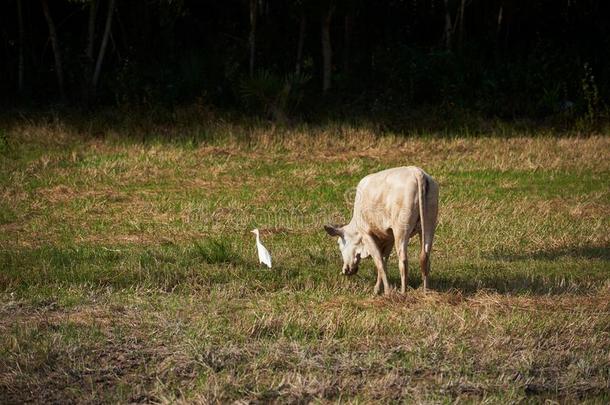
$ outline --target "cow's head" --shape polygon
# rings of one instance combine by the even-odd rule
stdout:
[[[348,226],[325,225],[324,228],[329,235],[338,237],[338,244],[343,260],[342,274],[349,275],[357,274],[359,261],[369,255],[363,244],[362,238],[358,231]]]

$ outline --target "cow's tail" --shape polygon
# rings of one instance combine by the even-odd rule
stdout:
[[[420,221],[421,229],[421,249],[426,255],[429,254],[430,248],[430,241],[427,240],[426,235],[425,229],[426,225],[425,223],[426,213],[426,204],[425,204],[428,185],[427,178],[425,174],[422,170],[418,170],[418,172],[416,176],[418,188],[419,208]]]

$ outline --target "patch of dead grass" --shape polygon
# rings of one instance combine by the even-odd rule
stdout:
[[[588,296],[512,296],[483,292],[467,297],[456,291],[443,292],[412,290],[406,295],[360,299],[344,295],[306,303],[304,307],[278,303],[273,296],[262,294],[243,302],[238,313],[230,293],[226,298],[185,296],[179,306],[138,306],[137,299],[126,305],[91,303],[67,310],[50,306],[35,310],[23,305],[3,305],[0,330],[10,332],[9,317],[23,328],[54,334],[57,327],[68,324],[99,328],[104,335],[100,341],[79,343],[87,352],[60,343],[56,353],[67,354],[53,369],[44,368],[34,372],[36,379],[29,379],[28,359],[19,356],[21,371],[0,363],[0,393],[6,398],[39,400],[84,399],[89,391],[88,378],[97,384],[94,393],[102,398],[121,384],[132,384],[122,398],[131,400],[210,401],[329,401],[358,398],[365,401],[430,400],[432,391],[454,399],[465,395],[476,400],[511,389],[523,394],[530,390],[541,394],[574,399],[603,392],[608,386],[599,369],[610,364],[602,355],[608,352],[609,296],[604,293]],[[300,340],[285,337],[295,326],[321,334]],[[213,326],[223,317],[228,317],[226,329],[218,330]],[[205,384],[197,383],[203,375]],[[72,370],[67,375],[59,370]]]

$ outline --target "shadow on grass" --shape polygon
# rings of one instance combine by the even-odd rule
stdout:
[[[575,294],[589,294],[610,283],[610,246],[584,246],[570,248],[543,250],[526,253],[500,251],[492,252],[480,262],[461,262],[433,264],[430,279],[430,286],[433,290],[442,291],[458,290],[463,294],[472,294],[487,290],[503,294],[541,295],[570,293]],[[420,289],[422,281],[418,264],[410,266],[409,286]],[[400,279],[396,271],[390,268],[389,273],[390,282],[395,286],[400,286]]]
[[[610,246],[583,246],[567,247],[555,249],[547,249],[524,253],[520,252],[511,252],[503,250],[496,250],[486,257],[492,260],[501,260],[511,262],[530,260],[557,260],[563,258],[588,259],[598,259],[610,261]]]
[[[552,295],[568,293],[577,294],[583,294],[590,293],[596,283],[592,280],[590,281],[578,280],[568,277],[559,278],[561,277],[518,274],[507,275],[499,274],[496,276],[485,276],[473,278],[453,277],[444,274],[431,277],[430,285],[433,290],[445,292],[452,290],[457,290],[466,295],[471,295],[481,291],[491,291],[503,294],[532,295]]]
[[[11,290],[33,287],[46,287],[53,289],[60,285],[112,286],[118,288],[129,288],[139,286],[164,290],[208,288],[241,280],[251,291],[268,292],[281,290],[296,291],[319,288],[330,283],[336,286],[344,285],[336,278],[339,268],[320,251],[309,249],[306,257],[302,257],[296,262],[280,260],[271,271],[259,265],[254,252],[243,254],[239,243],[209,238],[181,246],[117,246],[110,248],[99,246],[44,247],[0,252],[0,290]],[[603,246],[536,252],[529,254],[494,253],[488,258],[475,261],[433,261],[429,288],[441,292],[457,290],[464,294],[472,294],[485,290],[506,294],[541,295],[569,293],[576,294],[589,294],[610,283],[610,262],[609,249]],[[354,279],[360,288],[372,290],[377,273],[369,260]],[[421,288],[419,265],[411,262],[409,284],[413,288]],[[394,261],[388,268],[388,275],[394,289],[401,285],[397,266]]]
[[[9,133],[15,128],[23,125],[46,126],[72,132],[86,138],[103,139],[110,135],[126,141],[138,143],[155,142],[178,144],[193,147],[201,143],[220,142],[233,138],[250,145],[252,132],[267,130],[289,134],[299,128],[306,128],[305,132],[313,134],[328,130],[335,131],[342,126],[346,126],[379,134],[389,133],[404,136],[433,136],[437,138],[452,138],[456,135],[464,137],[490,136],[507,137],[551,133],[555,136],[570,136],[575,131],[561,119],[542,122],[538,120],[491,119],[475,111],[452,108],[447,110],[442,107],[427,106],[380,115],[361,112],[346,116],[342,114],[324,114],[282,125],[257,116],[238,111],[208,109],[202,114],[199,104],[186,104],[173,107],[158,105],[147,107],[135,107],[126,112],[118,108],[100,108],[93,110],[84,110],[76,108],[63,108],[47,110],[24,109],[0,115],[0,121]]]
[[[554,295],[566,293],[583,294],[590,292],[590,283],[577,282],[567,279],[557,279],[549,277],[518,275],[507,276],[503,275],[483,277],[467,277],[460,275],[453,276],[446,273],[433,273],[429,277],[429,288],[437,292],[444,292],[457,291],[463,295],[473,295],[482,291],[488,291],[503,294],[528,295]],[[418,275],[409,277],[409,286],[414,289],[422,288],[422,278]],[[394,289],[400,289],[400,278],[395,276],[388,276],[389,282]]]

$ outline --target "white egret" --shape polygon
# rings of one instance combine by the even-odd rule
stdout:
[[[265,248],[261,242],[258,228],[250,231],[256,235],[256,243],[258,252],[259,262],[260,263],[262,263],[266,265],[270,268],[272,267],[271,258],[269,251]]]

